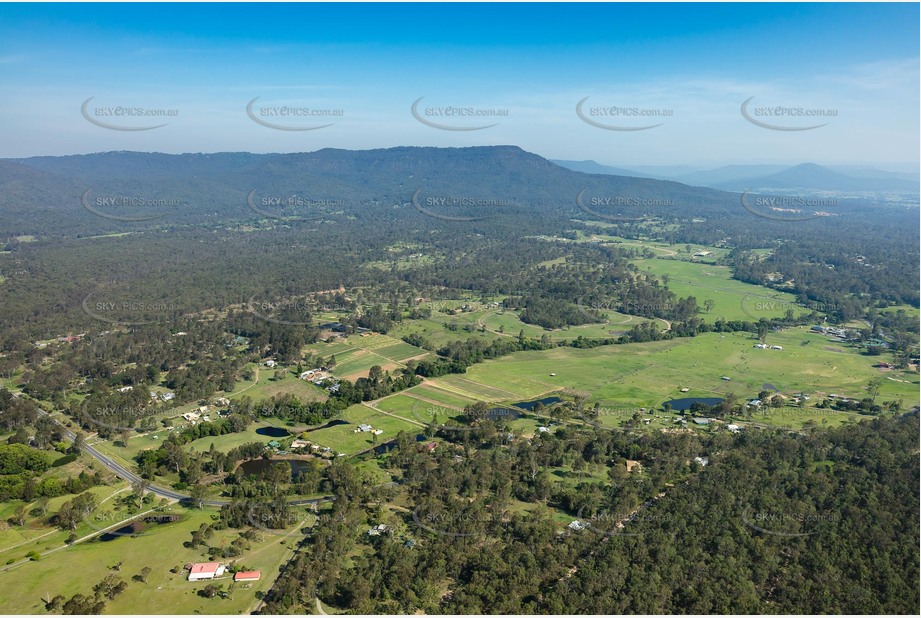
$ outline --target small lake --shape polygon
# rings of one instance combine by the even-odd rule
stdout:
[[[670,405],[672,410],[677,411],[686,411],[690,409],[694,403],[700,403],[709,406],[714,406],[722,402],[724,398],[711,398],[692,397],[686,398],[675,399],[665,402]]]
[[[509,407],[498,407],[489,409],[485,414],[485,418],[492,421],[505,420],[509,420],[509,421],[518,419],[521,415],[520,411]]]
[[[266,436],[274,438],[281,438],[289,436],[290,432],[283,428],[269,426],[256,429],[255,433],[259,435]]]
[[[289,465],[291,469],[292,480],[304,470],[308,467],[307,461],[295,459],[269,459],[259,458],[241,463],[239,467],[246,476],[256,476],[261,475],[268,471],[273,464],[280,463],[285,463]]]
[[[539,403],[548,406],[562,401],[561,398],[553,396],[554,397],[546,397],[538,400],[519,402],[512,404],[514,406],[525,410],[532,411],[535,406]]]
[[[342,425],[347,425],[352,424],[347,421],[340,419],[334,419],[336,420],[331,420],[322,426],[310,428],[309,431],[314,431]]]
[[[394,449],[397,445],[397,439],[393,439],[386,442],[376,446],[373,450],[376,455],[381,455],[389,452]],[[414,440],[418,443],[427,440],[426,436],[423,434],[417,434]]]
[[[119,538],[140,535],[148,528],[155,525],[174,522],[182,519],[181,515],[150,515],[114,530],[108,531],[98,537],[98,540],[102,542],[108,542]]]

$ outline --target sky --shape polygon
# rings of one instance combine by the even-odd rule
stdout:
[[[610,165],[713,165],[761,163],[894,166],[919,160],[919,4],[648,4],[0,4],[0,86],[4,99],[0,132],[0,158],[126,150],[166,152],[302,152],[328,148],[363,149],[411,145],[448,147],[512,144],[551,159],[593,160]]]

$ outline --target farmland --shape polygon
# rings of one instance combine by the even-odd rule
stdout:
[[[131,613],[142,607],[147,614],[233,614],[248,613],[257,603],[256,593],[269,588],[277,575],[280,567],[291,555],[291,549],[300,536],[284,536],[312,523],[314,517],[302,509],[299,513],[298,524],[285,531],[264,532],[238,560],[248,568],[262,571],[262,578],[248,587],[237,583],[228,598],[204,598],[196,593],[211,582],[188,582],[181,568],[184,563],[206,561],[208,556],[201,549],[186,548],[182,545],[201,524],[211,523],[216,511],[212,509],[192,510],[172,505],[166,512],[180,515],[181,521],[152,525],[136,536],[121,535],[107,541],[89,540],[0,573],[0,586],[6,589],[16,588],[17,594],[6,598],[4,608],[7,613],[45,613],[43,600],[55,595],[91,594],[93,586],[113,572],[128,583],[127,592],[106,604],[107,613]],[[217,532],[212,544],[221,546],[237,536],[238,530],[227,529]],[[152,569],[145,583],[131,579],[145,567]],[[232,577],[227,575],[215,582],[227,589]]]

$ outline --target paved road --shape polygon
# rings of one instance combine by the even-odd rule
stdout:
[[[84,443],[83,451],[91,456],[116,475],[130,483],[141,481],[141,477],[117,462],[101,453],[92,446]],[[175,490],[153,484],[148,484],[145,490],[158,496],[179,501],[192,501],[191,496]],[[335,496],[324,496],[317,498],[293,500],[289,504],[296,505],[307,505],[332,500]],[[51,417],[62,429],[66,438],[73,443],[76,438],[76,434],[55,418]],[[201,504],[209,506],[221,506],[230,503],[230,500],[204,500]],[[40,413],[49,416],[47,412],[40,411]]]

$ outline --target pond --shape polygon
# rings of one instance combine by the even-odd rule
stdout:
[[[509,421],[518,419],[521,415],[520,411],[509,407],[498,407],[496,408],[492,408],[487,411],[485,417],[492,421],[505,420],[509,420]]]
[[[690,397],[686,398],[675,399],[665,402],[670,405],[672,410],[677,411],[686,411],[690,409],[694,403],[700,403],[709,406],[713,406],[719,404],[723,401],[723,398],[717,398],[713,397],[709,398],[699,397]]]
[[[548,406],[562,401],[562,399],[558,397],[546,397],[538,400],[519,402],[512,404],[513,406],[530,411],[539,403],[545,406]]]
[[[239,467],[246,476],[256,476],[261,475],[268,471],[273,464],[280,463],[287,463],[291,468],[291,472],[292,480],[304,470],[308,468],[308,462],[304,460],[292,459],[269,459],[259,458],[241,463]]]
[[[255,433],[264,436],[275,438],[281,438],[286,437],[290,435],[289,431],[283,428],[273,426],[269,426],[256,429]]]
[[[397,445],[397,439],[393,439],[386,442],[376,446],[373,450],[376,455],[381,455],[389,452],[394,449]],[[417,434],[415,438],[415,442],[421,442],[427,440],[426,436],[423,434]]]
[[[340,419],[334,419],[336,420],[331,420],[325,424],[321,426],[312,428],[308,431],[314,431],[342,425],[347,425],[352,424],[347,421]]]
[[[98,541],[107,542],[123,537],[129,537],[138,535],[142,533],[149,527],[153,525],[175,522],[183,518],[179,515],[150,515],[114,530],[108,531],[98,537]]]

